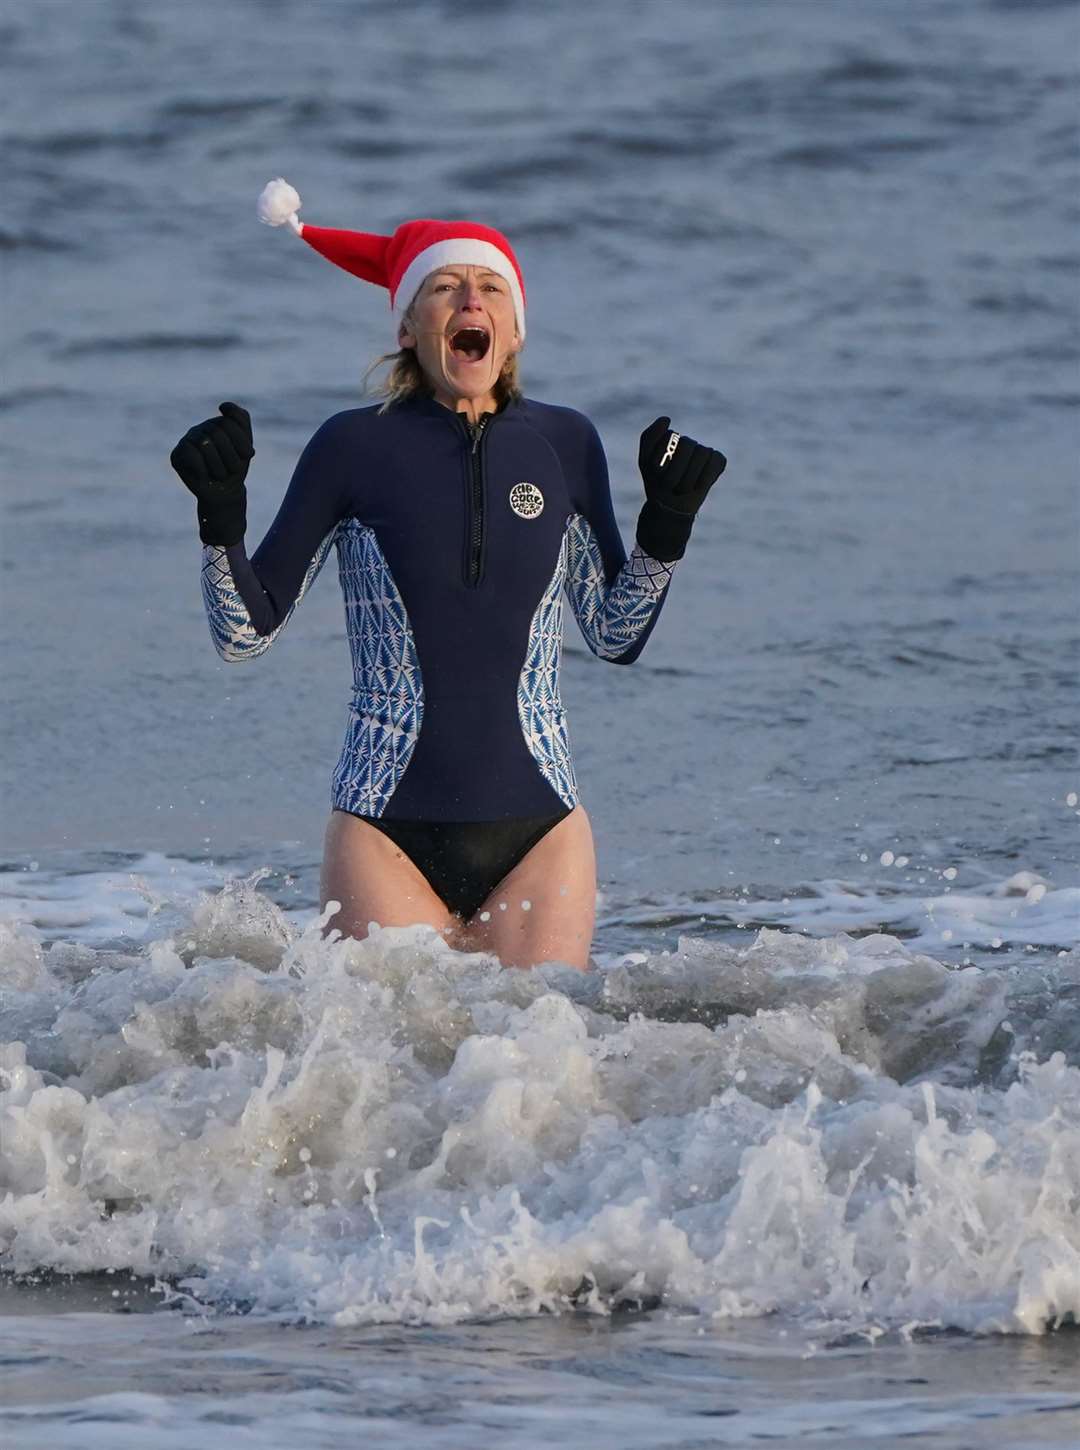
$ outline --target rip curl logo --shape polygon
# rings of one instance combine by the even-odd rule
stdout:
[[[510,506],[515,513],[522,518],[529,519],[537,517],[541,512],[544,506],[543,495],[538,487],[528,482],[519,482],[512,487],[509,497]]]
[[[682,436],[677,432],[671,432],[666,450],[660,461],[661,468],[670,461],[674,454]]]

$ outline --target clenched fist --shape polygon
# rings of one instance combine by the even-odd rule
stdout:
[[[726,467],[727,459],[722,453],[671,429],[671,418],[663,416],[656,419],[641,435],[638,459],[647,497],[638,521],[637,542],[645,552],[662,561],[670,562],[683,556],[694,518],[712,486]]]
[[[250,461],[254,454],[251,419],[248,411],[233,401],[219,404],[220,416],[205,420],[187,431],[170,454],[170,463],[185,485],[196,496],[200,536],[203,543],[226,547],[242,542],[246,529],[246,477]]]

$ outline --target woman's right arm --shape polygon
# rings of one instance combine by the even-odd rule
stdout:
[[[335,524],[325,536],[310,561],[295,595],[283,613],[279,611],[272,596],[262,587],[256,567],[247,557],[243,544],[226,549],[215,545],[204,545],[201,577],[203,598],[213,642],[220,656],[228,662],[237,662],[257,657],[270,647],[321,570],[332,546],[336,529]]]
[[[223,487],[210,502],[200,496],[199,517],[203,542],[202,591],[213,642],[222,658],[234,662],[256,657],[269,648],[318,574],[330,551],[338,523],[346,512],[348,492],[348,457],[356,455],[345,447],[343,415],[339,414],[325,422],[304,449],[274,523],[250,560],[243,541],[244,524],[243,473],[230,479],[230,505],[214,515]]]

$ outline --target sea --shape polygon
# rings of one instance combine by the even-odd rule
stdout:
[[[1013,1450],[1080,1444],[1080,824],[1077,463],[1080,456],[1080,5],[1047,0],[4,0],[0,28],[4,131],[2,428],[3,820],[0,853],[0,1433],[13,1450],[205,1447],[678,1447],[784,1445]],[[249,540],[269,526],[301,449],[327,416],[366,403],[364,370],[395,342],[387,298],[256,219],[257,194],[276,175],[298,188],[306,221],[385,233],[412,216],[476,219],[510,236],[528,288],[525,394],[585,411],[601,431],[626,541],[641,501],[637,437],[657,415],[728,455],[642,660],[617,671],[591,656],[568,618],[563,680],[578,775],[598,842],[599,896],[592,970],[508,970],[417,925],[350,941],[322,934],[317,868],[350,685],[342,606],[331,567],[266,657],[240,668],[217,659],[201,605],[194,505],[167,462],[180,434],[233,398],[254,418]]]

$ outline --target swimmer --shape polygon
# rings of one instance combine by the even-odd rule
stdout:
[[[629,557],[615,523],[604,450],[594,425],[580,412],[523,397],[517,362],[526,336],[524,282],[514,251],[500,231],[471,222],[407,220],[390,237],[301,224],[298,193],[279,178],[258,199],[261,220],[288,227],[323,256],[361,279],[388,288],[398,338],[381,404],[343,410],[322,424],[303,451],[275,520],[251,557],[246,551],[246,478],[254,450],[250,415],[234,401],[183,434],[169,461],[197,500],[204,600],[215,646],[226,661],[251,660],[270,647],[335,549],[354,671],[344,745],[333,776],[321,882],[321,901],[341,903],[328,928],[362,939],[370,927],[428,923],[458,949],[491,951],[508,967],[558,961],[587,969],[594,924],[596,883],[592,831],[578,792],[559,684],[563,594],[589,647],[602,660],[626,664],[637,658],[654,626],[699,508],[727,462],[722,454],[672,429],[670,417],[660,416],[641,433],[638,461],[646,494]]]

